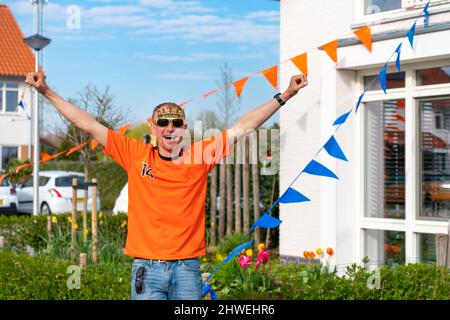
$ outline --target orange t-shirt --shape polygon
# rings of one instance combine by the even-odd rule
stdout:
[[[205,204],[208,172],[213,169],[218,161],[229,154],[230,149],[225,130],[220,135],[202,140],[186,147],[178,160],[162,159],[158,150],[149,144],[120,135],[108,129],[106,153],[127,171],[128,177],[128,232],[125,250],[127,256],[150,259],[171,260],[195,258],[206,254],[205,243]]]

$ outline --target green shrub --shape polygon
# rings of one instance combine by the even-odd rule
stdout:
[[[69,277],[73,275],[72,271],[68,273],[68,268],[71,264],[69,261],[49,259],[44,256],[31,257],[10,252],[0,252],[0,300],[4,300],[9,299],[14,300],[18,299],[23,300],[79,300],[83,299],[98,300],[121,300],[130,299],[130,291],[131,263],[125,263],[117,264],[113,266],[106,264],[96,266],[92,265],[88,265],[86,271],[81,272],[80,281],[80,289],[69,289],[67,284]]]

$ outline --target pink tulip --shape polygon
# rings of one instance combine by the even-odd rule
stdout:
[[[260,264],[260,261],[256,261],[255,265],[255,269],[258,269]]]
[[[263,264],[267,264],[269,260],[270,255],[270,251],[268,250],[260,250],[258,253],[257,258],[258,262],[262,263]]]
[[[251,256],[247,256],[243,255],[244,256],[240,256],[239,261],[239,263],[242,269],[244,269],[248,267],[251,263]]]

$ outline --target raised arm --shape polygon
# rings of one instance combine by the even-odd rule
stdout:
[[[275,99],[272,100],[254,109],[247,113],[231,128],[227,130],[228,138],[229,142],[235,143],[245,135],[252,131],[257,129],[273,115],[281,106],[279,102]],[[280,94],[281,99],[286,102],[294,96],[304,87],[308,84],[307,79],[305,75],[296,75],[291,78],[289,86],[284,93]]]
[[[49,100],[60,113],[77,127],[90,134],[102,145],[106,147],[107,141],[107,128],[96,120],[93,116],[84,110],[68,102],[48,87],[45,81],[43,73],[37,73],[33,72],[28,74],[25,83],[33,87],[42,95]]]

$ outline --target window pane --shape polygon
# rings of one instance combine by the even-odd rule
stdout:
[[[417,240],[418,242],[418,262],[429,263],[436,263],[436,234],[418,234]]]
[[[18,92],[11,91],[7,91],[6,94],[6,112],[17,112],[18,104]]]
[[[391,10],[400,9],[402,6],[402,0],[365,0],[365,14],[368,15],[376,13],[383,12]]]
[[[19,86],[17,82],[6,82],[6,88],[17,89],[18,89]]]
[[[399,73],[388,73],[386,79],[387,77],[387,84],[386,82],[387,89],[405,88],[405,75],[404,71]],[[365,88],[369,91],[382,90],[379,81],[375,81],[370,89],[366,87],[375,79],[374,78],[378,77],[378,75],[374,76],[368,76],[364,77]]]
[[[18,147],[2,147],[2,165],[4,170],[8,165],[11,159],[13,158],[17,158],[18,154]]]
[[[367,159],[366,163],[367,167],[367,207],[364,214],[369,217],[403,219],[405,218],[405,160],[404,141],[405,133],[404,100],[388,100],[371,102],[366,104],[367,116],[367,136],[366,149]]]
[[[50,179],[51,178],[47,177],[40,176],[39,181],[39,185],[41,186],[45,186],[48,182]]]
[[[3,112],[3,92],[0,86],[0,112]]]
[[[417,79],[417,85],[421,86],[422,85],[430,85],[437,84],[450,83],[450,66],[447,67],[433,68],[421,70],[416,71]]]
[[[365,230],[365,251],[364,255],[369,258],[369,263],[380,265],[388,264],[389,265],[405,263],[405,233],[398,231],[370,230]]]
[[[78,186],[80,187],[84,185],[84,177],[82,176],[71,175],[69,176],[65,176],[56,178],[55,181],[55,186],[58,187],[71,187],[72,185],[72,180],[75,178],[77,178],[78,182]]]
[[[450,164],[449,160],[450,150],[449,144],[450,140],[450,98],[444,99],[424,101],[420,101],[420,126],[421,138],[420,142],[421,162],[421,184],[420,193],[422,205],[420,215],[423,217],[429,217],[447,219],[450,217]]]

